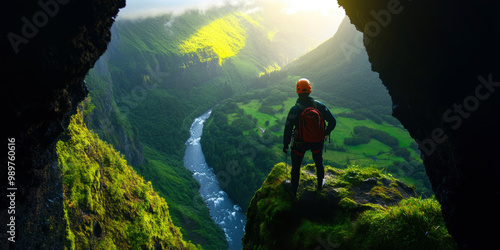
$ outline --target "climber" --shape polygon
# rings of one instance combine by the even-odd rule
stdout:
[[[285,126],[283,140],[283,151],[286,155],[293,135],[294,140],[291,146],[292,171],[291,172],[291,192],[294,198],[297,192],[300,175],[300,169],[304,155],[307,150],[311,150],[316,167],[317,179],[317,189],[321,190],[323,186],[324,170],[322,153],[324,145],[325,137],[329,136],[331,132],[336,126],[336,119],[329,109],[322,103],[309,96],[311,92],[311,85],[308,79],[302,78],[296,83],[296,91],[299,96],[294,106],[290,109]],[[328,123],[325,128],[325,121]]]

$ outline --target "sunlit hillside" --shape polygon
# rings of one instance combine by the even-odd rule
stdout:
[[[226,59],[236,55],[245,45],[246,39],[246,30],[240,25],[240,21],[239,15],[231,14],[218,19],[203,27],[196,33],[182,43],[179,47],[182,54],[196,54],[200,62],[208,62],[215,58],[219,58],[219,65],[222,65],[223,61]]]

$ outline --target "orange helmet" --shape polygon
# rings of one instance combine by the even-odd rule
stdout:
[[[311,85],[308,79],[302,78],[297,82],[296,86],[296,90],[297,94],[306,93],[311,93]]]

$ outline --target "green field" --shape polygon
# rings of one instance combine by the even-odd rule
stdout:
[[[385,122],[378,124],[368,119],[362,120],[358,120],[351,118],[337,116],[337,125],[331,136],[331,143],[326,143],[327,151],[324,155],[324,159],[328,161],[341,163],[361,165],[373,165],[383,167],[392,165],[394,161],[404,161],[404,159],[391,153],[392,148],[375,139],[370,140],[368,144],[353,146],[345,145],[343,139],[352,135],[354,127],[359,126],[366,126],[386,132],[390,135],[398,139],[400,148],[409,148],[410,144],[413,140],[405,129],[401,125],[395,126]],[[263,113],[258,111],[262,104],[261,100],[253,99],[247,103],[239,102],[237,104],[239,108],[243,110],[246,117],[252,117],[254,122],[257,119],[256,125],[266,130],[270,130],[274,135],[279,136],[283,134],[284,122],[290,108],[295,104],[296,98],[289,98],[280,105],[276,105],[270,106],[278,111],[274,114]],[[333,114],[346,113],[354,112],[350,108],[337,107],[327,104],[331,110]],[[345,152],[334,151],[329,149],[332,145],[344,147],[348,150]],[[228,115],[229,124],[239,116],[236,112]],[[281,152],[282,144],[276,142],[275,149]],[[270,128],[277,125],[281,126],[282,130],[276,130],[272,131]],[[311,154],[307,154],[305,160],[312,163]],[[418,155],[411,149],[413,158],[418,159]],[[260,129],[256,127],[251,130],[260,134]],[[249,131],[243,131],[243,133],[248,135]]]
[[[282,152],[283,144],[283,133],[286,117],[290,109],[296,103],[296,98],[286,96],[275,91],[279,87],[251,93],[224,101],[221,105],[215,108],[205,127],[202,145],[207,161],[217,172],[226,171],[225,166],[231,165],[237,158],[238,165],[248,173],[232,177],[235,182],[231,182],[227,192],[245,208],[253,194],[260,186],[261,180],[254,180],[260,176],[265,177],[269,171],[268,167],[277,162],[291,161],[288,154],[288,160]],[[391,123],[381,119],[377,121],[367,118],[362,119],[346,117],[351,113],[358,114],[366,111],[336,106],[328,102],[324,102],[336,117],[337,121],[337,126],[331,134],[331,142],[325,143],[324,164],[342,168],[347,168],[354,165],[361,167],[375,167],[381,171],[399,178],[416,187],[418,193],[424,196],[428,196],[432,193],[425,175],[425,170],[419,155],[414,149],[415,144],[407,131],[398,123]],[[365,142],[354,145],[346,143],[346,138],[352,138],[358,136],[354,131],[360,127],[364,127],[383,136],[380,140],[372,138]],[[313,164],[312,154],[307,151],[302,164]],[[384,117],[385,113],[375,111],[373,115],[377,117]],[[238,183],[247,183],[243,187]],[[232,189],[239,190],[237,194]]]

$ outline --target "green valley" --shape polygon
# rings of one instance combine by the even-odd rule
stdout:
[[[339,122],[324,153],[324,163],[339,169],[347,169],[353,165],[375,169],[392,178],[393,176],[414,186],[419,195],[429,198],[432,194],[416,145],[405,129],[391,114],[391,101],[377,74],[372,72],[364,49],[345,46],[359,38],[359,34],[345,18],[334,37],[327,40],[317,30],[312,32],[307,24],[314,21],[321,23],[323,17],[318,15],[305,22],[296,16],[274,11],[279,7],[270,4],[246,7],[229,5],[204,11],[191,10],[179,15],[167,14],[149,18],[117,21],[112,30],[113,38],[107,51],[86,78],[91,96],[85,105],[84,121],[95,133],[118,149],[157,194],[168,203],[171,220],[185,239],[206,249],[218,249],[227,248],[228,243],[222,230],[212,219],[199,191],[200,185],[183,165],[185,145],[193,119],[215,106],[210,117],[206,122],[201,140],[206,161],[214,170],[220,185],[234,201],[246,212],[253,197],[277,162],[290,161],[282,152],[283,125],[289,110],[295,103],[294,83],[301,77],[308,77],[314,86],[312,96],[329,106]],[[313,163],[310,154],[306,154],[304,164]],[[317,28],[327,32],[329,26]]]
[[[398,121],[392,117],[389,96],[375,73],[371,72],[365,51],[347,57],[340,48],[347,41],[354,40],[358,33],[346,18],[336,35],[309,53],[299,58],[279,71],[261,77],[255,82],[263,88],[228,99],[215,109],[205,128],[202,144],[207,161],[217,172],[230,173],[233,168],[241,169],[243,174],[231,175],[229,181],[225,174],[220,174],[222,183],[226,183],[229,195],[244,207],[247,207],[255,191],[260,187],[270,170],[266,168],[277,162],[284,162],[286,158],[282,151],[283,131],[287,113],[296,102],[295,83],[300,77],[308,77],[312,82],[312,96],[326,104],[337,118],[337,126],[331,135],[331,142],[325,144],[324,163],[339,168],[345,168],[353,164],[368,167],[375,167],[415,186],[420,195],[430,197],[432,193],[420,156],[417,145]],[[313,163],[311,154],[307,153],[303,164]],[[240,183],[247,183],[243,187]]]
[[[221,229],[214,223],[198,191],[199,185],[183,165],[184,144],[189,136],[189,127],[194,118],[226,99],[259,87],[256,82],[257,76],[279,69],[319,44],[329,36],[325,36],[331,26],[322,15],[312,15],[308,22],[301,21],[300,14],[291,15],[277,11],[282,7],[260,2],[252,6],[228,5],[203,11],[189,10],[180,15],[168,14],[145,18],[117,20],[112,29],[112,38],[107,51],[99,60],[86,78],[91,100],[86,109],[84,120],[88,127],[122,153],[138,174],[151,183],[155,190],[168,204],[173,223],[179,227],[185,239],[192,241],[206,249],[225,249],[227,244]],[[309,27],[310,22],[325,23],[313,31]]]

